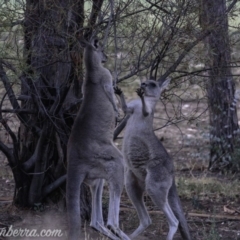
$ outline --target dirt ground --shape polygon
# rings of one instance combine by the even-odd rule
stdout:
[[[193,199],[181,198],[182,205],[186,214],[191,234],[194,240],[215,240],[219,239],[230,240],[240,240],[240,198],[231,201],[226,197],[222,197],[221,201],[214,201],[214,197],[199,201],[199,206],[197,206],[193,203]],[[11,203],[11,199],[1,197],[0,206],[0,228],[12,226],[13,229],[38,229],[38,233],[43,229],[60,229],[63,234],[63,237],[53,237],[37,238],[17,237],[3,238],[6,239],[22,239],[26,240],[35,239],[66,239],[67,224],[66,217],[66,213],[62,206],[52,205],[46,205],[44,211],[36,211],[25,209],[16,209]],[[142,240],[154,240],[165,239],[167,234],[168,228],[164,215],[153,205],[148,197],[146,197],[146,202],[152,221],[152,225],[147,228],[137,239]],[[125,192],[122,195],[120,218],[120,227],[129,235],[138,225],[138,218],[135,210],[129,201]],[[81,239],[107,239],[96,232],[88,226],[87,221],[82,229],[82,235]],[[234,212],[228,213],[224,212],[224,205],[230,210],[235,210]],[[173,240],[178,240],[182,239],[178,231]],[[105,200],[107,197],[107,187],[105,190]]]
[[[188,222],[192,238],[196,240],[240,240],[240,192],[235,192],[239,185],[240,180],[239,176],[230,176],[212,173],[207,170],[208,156],[208,143],[207,118],[206,103],[186,102],[181,105],[181,113],[177,113],[176,106],[167,106],[168,112],[166,114],[164,105],[159,106],[159,114],[156,115],[156,126],[163,126],[171,116],[178,114],[195,115],[193,116],[201,115],[198,120],[184,121],[180,121],[176,124],[172,124],[158,131],[157,133],[163,144],[167,149],[174,161],[176,169],[176,180],[180,197]],[[66,221],[66,210],[63,203],[56,205],[48,203],[36,210],[22,209],[18,209],[12,205],[12,201],[14,192],[14,183],[10,169],[5,158],[1,155],[0,160],[0,228],[12,228],[17,229],[22,228],[43,230],[41,229],[61,229],[63,237],[27,238],[28,237],[3,238],[6,239],[66,239],[67,222]],[[155,207],[146,195],[145,199],[148,210],[152,219],[152,225],[147,228],[137,239],[142,240],[166,239],[168,228],[164,215]],[[138,218],[136,212],[124,191],[121,200],[120,227],[129,235],[138,225]],[[106,239],[87,226],[90,223],[85,223],[82,232],[82,239]],[[108,199],[107,187],[104,188],[104,208],[106,208]],[[182,239],[178,231],[173,240],[178,240]],[[116,143],[121,146],[121,140]]]

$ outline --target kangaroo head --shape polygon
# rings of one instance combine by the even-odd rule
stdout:
[[[148,80],[142,83],[141,86],[142,91],[143,89],[144,94],[146,97],[150,97],[159,98],[162,92],[169,84],[171,79],[169,78],[167,78],[167,79],[155,81],[156,80]]]
[[[81,46],[85,48],[84,54],[84,58],[87,65],[90,64],[97,65],[101,65],[101,63],[103,63],[107,61],[107,57],[103,50],[103,49],[100,45],[99,41],[96,37],[89,42],[85,40],[81,40],[80,42]]]

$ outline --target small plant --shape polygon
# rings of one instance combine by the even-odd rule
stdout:
[[[41,203],[34,203],[34,205],[33,210],[39,212],[45,211],[44,210],[45,208],[43,204]]]
[[[216,224],[215,219],[213,219],[209,233],[207,233],[205,227],[204,230],[204,235],[203,239],[206,240],[219,240],[221,239],[221,235],[218,232]]]

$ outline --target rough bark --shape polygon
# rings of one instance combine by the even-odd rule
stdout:
[[[230,44],[228,32],[228,19],[226,5],[226,0],[217,0],[213,1],[209,0],[202,0],[202,10],[200,18],[200,23],[203,29],[208,29],[210,33],[206,40],[206,46],[208,49],[209,59],[208,64],[211,69],[208,73],[209,77],[206,84],[209,108],[210,130],[210,153],[209,170],[215,170],[235,168],[236,166],[234,158],[234,146],[236,142],[236,134],[239,127],[238,122],[235,100],[235,86],[231,71],[231,61]]]

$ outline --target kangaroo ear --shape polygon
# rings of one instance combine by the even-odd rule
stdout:
[[[95,48],[97,48],[95,49],[99,48],[99,40],[96,38],[94,38],[89,42],[83,38],[79,40],[80,45],[84,48],[88,47],[86,46],[91,46],[91,45]]]
[[[91,41],[92,46],[97,49],[99,48],[99,42],[98,38],[93,38]]]
[[[160,88],[161,88],[162,91],[167,88],[171,80],[171,78],[161,79],[162,78],[158,79],[158,83]]]

